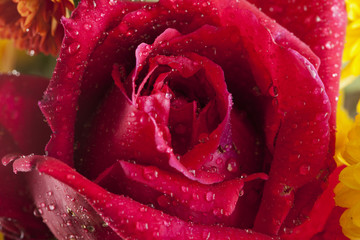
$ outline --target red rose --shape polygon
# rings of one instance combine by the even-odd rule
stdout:
[[[42,219],[57,239],[271,239],[276,236],[285,239],[301,239],[322,238],[322,231],[337,221],[327,221],[333,207],[332,192],[336,175],[327,189],[328,177],[334,169],[334,130],[338,75],[340,70],[345,21],[344,3],[337,1],[254,1],[255,5],[242,1],[224,1],[162,0],[157,3],[83,0],[69,19],[63,19],[65,37],[56,69],[40,105],[42,111],[52,131],[52,137],[46,147],[46,156],[31,155],[17,159],[14,154],[5,156],[2,160],[5,165],[13,161],[14,172],[25,172],[11,176],[8,168],[1,168],[7,178],[20,189],[24,189],[22,198],[7,184],[2,183],[4,204],[9,211],[1,208],[2,221],[8,232],[15,227],[30,236],[35,229],[43,229],[43,225],[31,220],[32,214],[19,208],[19,204],[35,204],[35,218]],[[19,152],[23,154],[38,153],[30,147],[41,148],[43,143],[32,138],[47,136],[46,132],[37,134],[33,124],[44,124],[40,121],[23,121],[39,117],[21,112],[36,104],[23,96],[22,79],[10,81],[5,76],[1,81],[15,89],[7,98],[0,116],[5,119],[2,123],[6,136],[0,135],[10,149],[1,154]],[[20,125],[27,131],[11,130],[9,112],[19,112]],[[24,104],[12,105],[16,98]],[[14,139],[13,147],[7,139]]]

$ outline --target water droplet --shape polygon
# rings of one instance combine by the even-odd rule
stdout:
[[[312,77],[312,78],[316,78],[317,74],[316,70],[313,68],[313,66],[308,63],[305,64],[308,70]]]
[[[181,186],[181,190],[184,192],[188,192],[189,190],[190,189],[186,186]]]
[[[67,236],[67,239],[70,240],[76,240],[77,238],[75,235],[71,234]]]
[[[67,179],[71,180],[75,179],[75,175],[73,174],[67,174],[66,177]]]
[[[192,196],[194,200],[199,200],[200,198],[198,194],[194,193],[193,192]]]
[[[140,231],[143,231],[148,229],[148,223],[138,222],[136,222],[136,229]]]
[[[193,175],[194,176],[196,176],[196,170],[189,170],[189,173]]]
[[[151,169],[145,168],[143,171],[143,175],[145,179],[149,180],[153,180],[157,178],[158,176],[158,171]]]
[[[51,211],[55,210],[55,208],[56,208],[54,204],[49,204],[47,208],[50,212]]]
[[[219,216],[224,214],[224,210],[222,209],[217,209],[219,208],[213,210],[213,214],[216,216]]]
[[[227,164],[227,170],[230,172],[236,172],[238,170],[237,167],[237,163],[235,159],[230,159]]]
[[[52,196],[53,194],[54,193],[50,191],[45,194],[48,196]]]
[[[171,99],[173,97],[172,93],[167,92],[165,95],[165,96],[167,99]]]
[[[211,201],[215,200],[215,194],[212,192],[210,191],[206,193],[206,200],[210,202]]]
[[[244,191],[242,188],[239,193],[239,197],[243,196],[245,192]]]
[[[240,177],[242,179],[244,179],[248,177],[247,174],[241,174]]]
[[[103,222],[102,225],[102,227],[108,227],[109,225],[105,222]]]
[[[43,213],[44,212],[40,209],[35,208],[33,212],[33,215],[36,217],[41,217],[41,216]]]
[[[90,30],[92,27],[92,25],[88,23],[86,23],[83,25],[85,30]]]
[[[31,50],[27,51],[27,54],[30,56],[34,56],[35,55],[35,51],[34,50]]]
[[[70,44],[68,48],[68,53],[71,54],[75,54],[80,48],[80,44],[76,42],[75,42],[71,44]]]
[[[278,95],[278,88],[275,86],[273,86],[269,88],[269,94],[274,97],[277,97]]]

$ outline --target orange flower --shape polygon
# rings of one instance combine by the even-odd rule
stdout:
[[[13,39],[17,47],[24,49],[33,50],[36,52],[41,52],[48,54],[57,55],[63,36],[63,29],[59,23],[60,17],[68,15],[68,11],[74,9],[74,4],[73,0],[0,0],[0,38],[6,38]]]

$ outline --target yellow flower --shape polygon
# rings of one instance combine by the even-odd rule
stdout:
[[[338,107],[338,128],[338,135],[336,151],[336,159],[340,162],[347,165],[347,166],[340,174],[339,178],[340,182],[335,189],[335,203],[339,206],[347,209],[340,218],[340,222],[344,235],[353,240],[360,239],[360,114],[357,115],[354,122],[352,124],[350,119],[345,119],[340,107]],[[347,131],[347,135],[345,138],[344,135]],[[341,124],[345,122],[345,125]]]
[[[4,240],[4,237],[2,233],[0,231],[0,240]]]
[[[339,97],[339,98],[336,115],[337,122],[336,141],[335,159],[339,165],[347,164],[345,160],[343,159],[343,155],[345,150],[345,146],[348,141],[347,135],[353,125],[353,119],[349,117],[348,112],[342,107],[344,106],[343,101],[343,94],[341,90]]]
[[[13,39],[17,47],[24,49],[32,50],[35,52],[42,52],[46,54],[51,54],[56,55],[62,40],[63,34],[63,30],[59,23],[60,17],[67,14],[68,10],[72,10],[74,6],[73,0],[0,0],[0,38],[4,38]]]
[[[348,23],[346,31],[346,35],[345,48],[343,54],[343,61],[346,65],[343,70],[341,75],[342,77],[341,83],[340,83],[342,87],[348,84],[354,80],[356,76],[360,76],[360,67],[359,69],[360,63],[360,0],[346,0],[346,6],[348,14]]]

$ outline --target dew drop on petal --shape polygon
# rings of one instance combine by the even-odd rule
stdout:
[[[47,207],[48,210],[51,211],[55,210],[55,208],[56,208],[54,204],[49,204]]]
[[[76,42],[72,43],[71,43],[68,48],[68,53],[71,54],[75,54],[80,48],[80,44]]]
[[[206,193],[206,200],[209,201],[209,202],[214,200],[215,198],[215,194],[212,192],[210,191]]]

